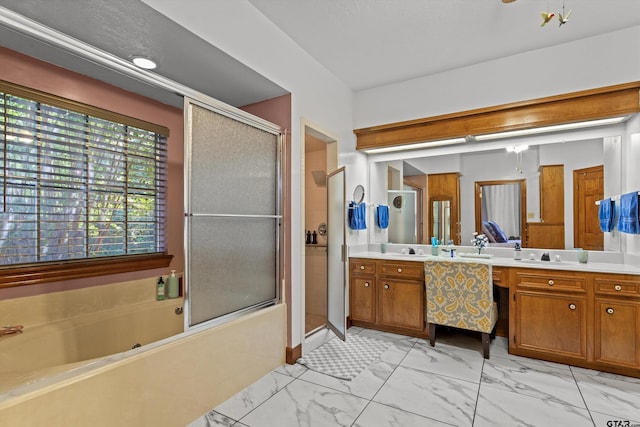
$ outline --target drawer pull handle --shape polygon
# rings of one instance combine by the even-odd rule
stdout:
[[[605,310],[607,314],[612,315],[614,314],[614,309],[610,307],[607,307],[609,308],[605,308],[607,309]]]
[[[369,282],[365,282],[364,285],[364,287],[368,288],[370,286]]]
[[[387,284],[385,284],[384,287],[385,290],[388,290],[390,286]]]
[[[570,310],[575,310],[576,308],[576,304],[572,303],[571,302],[568,306]]]
[[[549,280],[548,283],[549,286],[553,286],[554,284],[554,280]]]
[[[361,270],[364,270],[365,268],[364,264],[363,266],[362,264],[360,267]]]
[[[400,269],[399,267],[397,270],[398,273],[401,273],[402,271],[401,267]]]
[[[615,285],[614,287],[615,291],[620,291],[622,290],[622,286],[620,285]]]

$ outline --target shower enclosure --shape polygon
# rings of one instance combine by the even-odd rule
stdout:
[[[186,328],[209,322],[223,322],[244,313],[274,304],[279,301],[281,216],[281,133],[277,126],[224,104],[206,105],[190,99],[185,99],[185,269],[187,308],[185,319]]]

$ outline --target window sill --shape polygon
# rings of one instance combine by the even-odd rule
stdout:
[[[114,274],[168,267],[174,255],[161,254],[134,255],[94,259],[71,260],[69,261],[26,264],[15,266],[0,267],[0,288],[5,288],[62,281],[81,278],[110,275]]]

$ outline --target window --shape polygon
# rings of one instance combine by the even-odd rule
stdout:
[[[168,129],[121,115],[0,81],[0,266],[12,266],[16,264],[53,262],[165,253],[166,189],[166,157]]]

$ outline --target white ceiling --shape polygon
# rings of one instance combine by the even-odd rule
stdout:
[[[566,0],[566,9],[572,12],[568,23],[560,28],[556,19],[541,28],[540,12],[547,9],[560,13],[563,0],[521,0],[508,4],[495,0],[245,0],[252,4],[313,57],[355,91],[427,75],[608,32],[640,24],[640,0]],[[0,0],[0,13],[5,8],[124,59],[135,53],[145,53],[161,62],[157,73],[236,107],[283,95],[287,91],[203,40],[191,32],[188,20],[180,25],[140,0],[83,0],[80,8],[78,0]],[[31,37],[26,37],[7,25],[0,25],[0,45],[5,46],[176,106],[181,106],[181,97],[131,79]],[[217,12],[221,5],[199,1],[193,13],[199,15]],[[544,66],[552,67],[563,58],[550,58]],[[145,3],[153,4],[171,0],[152,0]],[[186,0],[179,7],[190,7]]]
[[[562,0],[520,0],[507,4],[497,0],[248,0],[314,58],[356,91],[436,73],[605,33],[640,24],[640,0],[565,0],[565,12],[572,11],[568,22],[560,27],[558,17],[563,5]],[[548,24],[541,28],[541,12],[548,10],[557,14]],[[551,67],[563,58],[549,58],[547,66]]]

